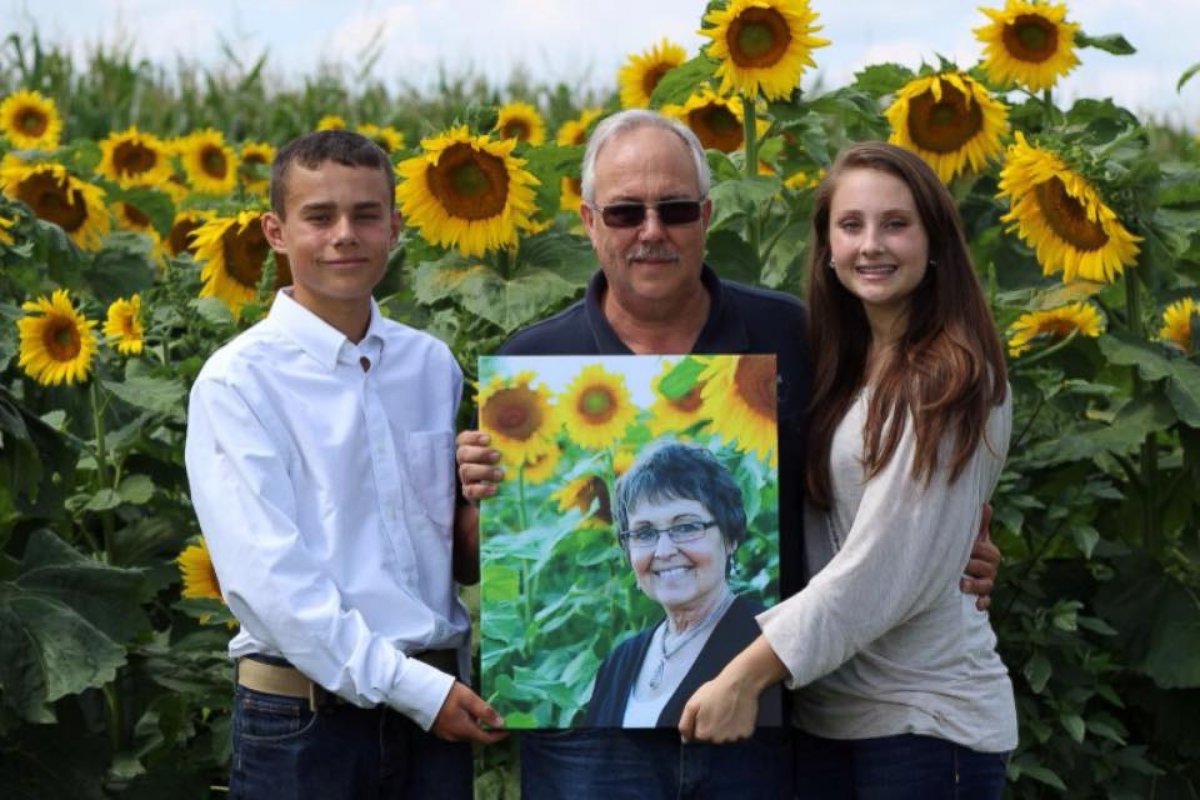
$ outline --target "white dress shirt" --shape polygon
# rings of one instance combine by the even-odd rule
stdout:
[[[956,480],[950,484],[946,467],[950,449],[943,442],[938,467],[927,486],[911,478],[916,444],[911,418],[889,463],[874,478],[864,478],[863,437],[869,395],[864,391],[850,408],[834,434],[830,457],[833,506],[828,513],[806,507],[805,534],[813,576],[804,590],[757,616],[765,636],[790,673],[786,685],[794,690],[793,722],[807,732],[832,739],[858,739],[910,733],[939,737],[982,752],[1009,752],[1018,742],[1012,686],[987,617],[958,587],[978,528],[983,503],[990,497],[1003,467],[1011,432],[1011,388],[1003,404],[990,412],[983,439]]]
[[[429,730],[455,678],[405,654],[431,649],[458,648],[460,665],[466,665],[469,621],[450,572],[455,499],[453,436],[463,374],[446,346],[435,338],[382,317],[373,301],[368,332],[357,345],[292,299],[286,290],[278,293],[267,317],[216,352],[205,364],[191,390],[185,456],[193,503],[226,601],[242,627],[230,644],[231,658],[257,653],[282,657],[319,685],[360,706],[389,705]]]

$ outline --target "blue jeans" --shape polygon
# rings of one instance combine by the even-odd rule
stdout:
[[[473,763],[469,744],[444,742],[393,710],[381,708],[365,709],[342,703],[325,705],[312,712],[308,700],[264,693],[236,686],[232,726],[233,749],[229,793],[230,799],[271,800],[390,798],[471,800]]]
[[[790,733],[787,728],[759,730],[751,740],[728,744],[682,743],[678,732],[672,729],[584,728],[558,732],[523,732],[520,736],[521,800],[684,800],[733,800],[791,798]]]
[[[795,758],[795,778],[799,798],[817,800],[999,800],[1005,779],[1007,754],[979,752],[940,738],[910,734],[855,740],[830,740],[793,730]]]

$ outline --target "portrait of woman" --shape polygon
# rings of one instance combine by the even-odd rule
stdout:
[[[662,620],[620,643],[600,665],[584,725],[616,727],[677,726],[684,703],[696,688],[717,674],[727,662],[760,633],[754,616],[764,608],[754,601],[734,594],[729,582],[735,552],[748,535],[746,513],[741,491],[730,473],[711,452],[699,446],[668,440],[647,446],[617,482],[612,507],[616,536],[639,589],[662,608]],[[758,725],[778,725],[781,721],[781,694],[777,687],[760,695],[755,720]]]

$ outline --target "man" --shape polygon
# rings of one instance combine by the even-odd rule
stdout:
[[[772,353],[776,355],[780,486],[801,487],[803,463],[803,415],[809,389],[803,306],[792,296],[723,281],[703,261],[706,228],[711,215],[710,176],[702,147],[689,128],[649,110],[627,110],[601,121],[591,136],[583,159],[581,216],[601,267],[589,284],[585,298],[558,314],[516,333],[499,351],[503,355],[592,355],[712,353]],[[557,733],[526,733],[521,736],[521,785],[524,798],[702,797],[767,798],[791,796],[791,759],[787,730],[763,729],[748,741],[722,745],[681,742],[678,732],[668,729],[580,729]],[[458,436],[459,475],[468,499],[490,496],[503,475],[483,433],[468,430]],[[786,595],[799,590],[804,580],[800,489],[780,492],[781,586]]]
[[[393,171],[385,153],[366,138],[346,131],[319,131],[281,148],[271,170],[271,212],[263,216],[264,234],[275,251],[288,257],[295,284],[277,294],[267,317],[210,357],[192,387],[185,454],[192,498],[226,601],[242,627],[229,646],[237,662],[230,795],[237,798],[471,797],[471,751],[465,740],[489,742],[501,736],[482,727],[502,724],[497,714],[462,682],[470,623],[453,584],[473,577],[451,567],[455,489],[450,447],[462,376],[446,346],[432,337],[383,318],[370,294],[382,276],[400,225],[393,203]],[[468,540],[453,538],[462,562],[474,560]]]

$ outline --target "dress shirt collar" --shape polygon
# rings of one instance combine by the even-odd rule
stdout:
[[[277,293],[269,313],[269,321],[319,364],[331,371],[340,363],[358,363],[364,355],[374,364],[381,356],[383,347],[382,318],[375,300],[371,298],[371,315],[366,334],[360,344],[353,343],[342,333],[296,301],[287,289],[282,289]]]

